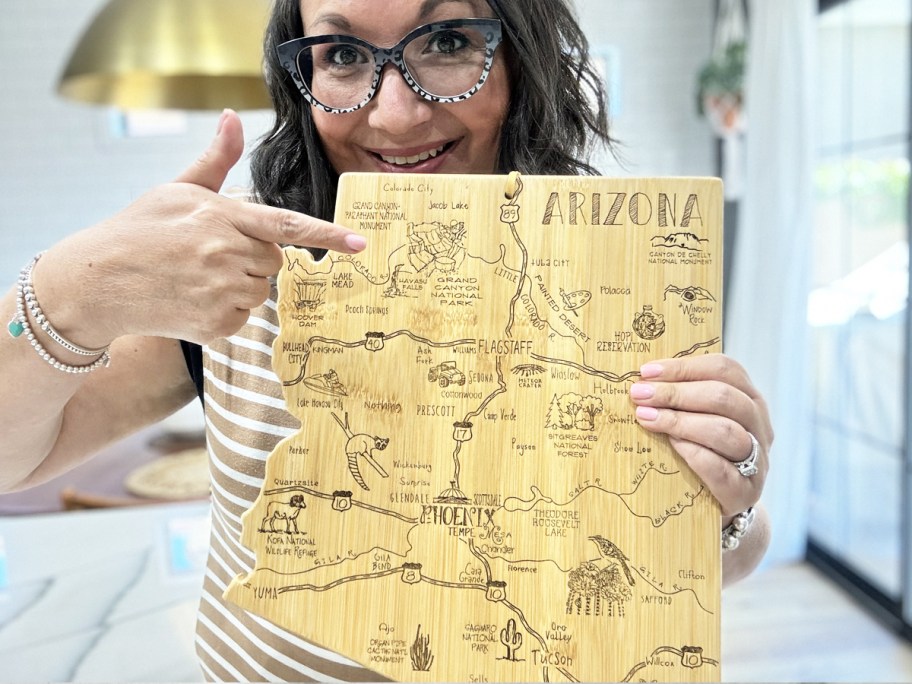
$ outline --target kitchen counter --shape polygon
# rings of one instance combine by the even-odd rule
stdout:
[[[101,682],[203,681],[194,654],[195,618],[208,543],[208,502],[196,502],[0,517],[0,682],[90,681]]]

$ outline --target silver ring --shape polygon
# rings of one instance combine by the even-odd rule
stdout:
[[[760,449],[759,442],[752,433],[748,432],[747,433],[751,441],[751,451],[748,457],[743,460],[739,461],[733,463],[743,477],[750,477],[759,472],[756,463],[759,457]]]

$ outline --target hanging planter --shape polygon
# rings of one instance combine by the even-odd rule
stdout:
[[[743,193],[744,175],[742,156],[743,137],[748,125],[746,110],[745,88],[748,36],[745,0],[720,0],[714,32],[712,56],[699,72],[697,80],[697,110],[709,122],[713,131],[721,140],[722,155],[720,173],[723,181],[725,201],[737,201]]]
[[[746,42],[741,40],[730,43],[701,69],[698,78],[698,90],[697,105],[699,113],[707,118],[716,133],[722,138],[744,131],[744,79],[746,63]]]

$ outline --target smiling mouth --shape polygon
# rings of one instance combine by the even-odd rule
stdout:
[[[447,143],[435,149],[425,151],[413,156],[389,156],[381,154],[375,155],[385,163],[400,166],[405,166],[414,165],[437,156],[451,147],[454,143]]]

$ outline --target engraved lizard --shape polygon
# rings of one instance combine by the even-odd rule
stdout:
[[[344,424],[335,413],[330,413],[343,430],[348,439],[345,449],[350,472],[357,483],[365,490],[370,490],[360,473],[358,461],[358,456],[364,457],[378,472],[384,478],[390,477],[373,456],[373,450],[384,450],[389,442],[389,438],[375,437],[365,433],[353,434],[348,425],[348,413],[345,414]]]

